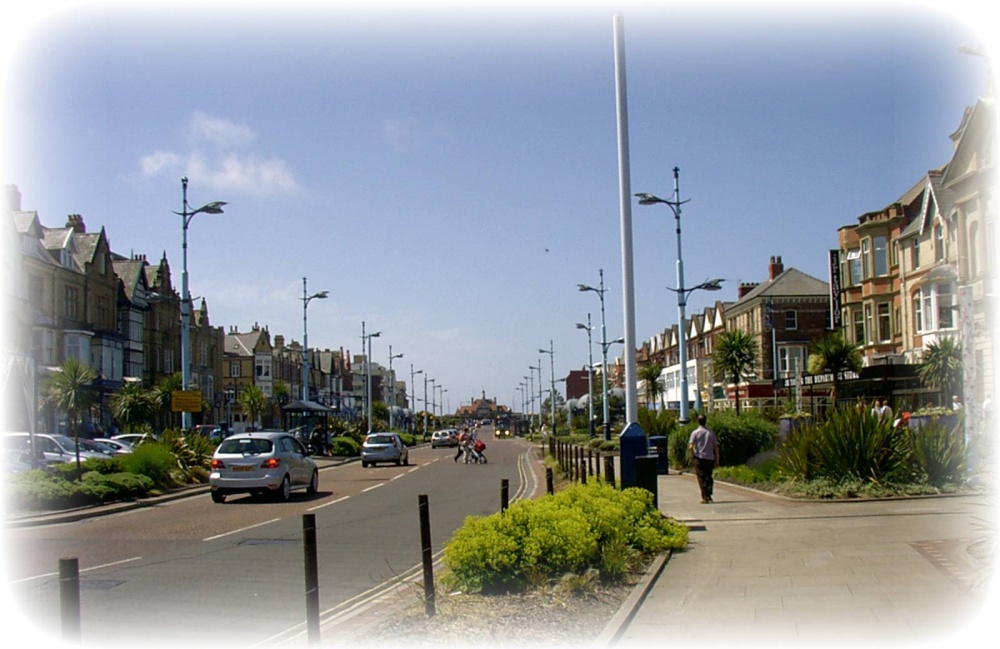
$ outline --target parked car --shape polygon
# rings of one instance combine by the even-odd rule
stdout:
[[[102,438],[97,438],[92,441],[101,445],[107,446],[115,452],[112,454],[120,454],[132,452],[133,446],[125,441],[120,439]]]
[[[233,435],[222,441],[213,456],[209,481],[213,502],[222,503],[230,494],[247,493],[257,495],[273,495],[282,501],[288,501],[291,491],[302,490],[314,495],[318,490],[318,467],[302,443],[289,433],[268,431],[246,433]]]
[[[140,434],[131,433],[127,434],[122,434],[113,436],[109,439],[128,444],[133,448],[143,442],[148,441],[154,441],[155,439],[152,435],[144,433]]]
[[[34,437],[36,453],[40,451],[47,462],[76,462],[76,444],[73,438],[59,434],[35,433]],[[12,432],[3,434],[2,444],[4,452],[16,451],[31,452],[29,432]],[[86,439],[80,439],[81,445],[79,450],[81,460],[92,458],[109,459],[110,455],[101,451],[88,450],[85,443]]]
[[[457,432],[453,429],[444,429],[433,432],[431,439],[431,448],[446,447],[458,447],[458,439]]]
[[[362,445],[360,457],[362,466],[366,467],[381,462],[394,462],[397,466],[409,464],[408,457],[408,450],[397,433],[389,432],[375,432],[367,435]]]

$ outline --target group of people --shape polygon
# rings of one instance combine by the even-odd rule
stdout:
[[[478,433],[475,427],[471,428],[467,427],[463,427],[458,437],[458,445],[456,454],[454,458],[455,463],[464,456],[464,463],[486,463],[486,458],[483,452],[485,449],[485,443],[478,439]]]

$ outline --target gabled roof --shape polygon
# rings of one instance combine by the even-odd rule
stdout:
[[[129,301],[133,300],[136,289],[140,288],[144,289],[148,286],[144,270],[148,263],[143,259],[133,259],[115,258],[112,263],[114,271],[121,281],[126,296]]]
[[[827,282],[817,279],[794,268],[790,268],[785,270],[772,280],[768,280],[752,290],[735,303],[735,308],[760,298],[822,296],[829,296],[829,286]]]
[[[258,328],[246,333],[233,332],[226,334],[225,345],[225,353],[234,354],[241,356],[254,356],[257,350],[262,347],[269,348],[270,344],[268,340],[268,336],[267,329],[262,328]]]
[[[985,137],[993,138],[995,130],[995,99],[991,98],[980,98],[973,106],[966,110],[961,124],[951,138],[956,141],[955,149],[950,163],[942,178],[942,182],[947,185],[960,178],[968,172],[972,159],[978,152],[976,146]],[[986,161],[979,160],[979,164],[984,166]]]

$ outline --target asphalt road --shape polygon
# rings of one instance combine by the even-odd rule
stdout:
[[[147,508],[70,523],[5,530],[5,573],[21,627],[31,635],[58,635],[60,626],[59,558],[79,558],[83,644],[107,647],[151,643],[157,646],[224,645],[253,646],[303,638],[305,614],[303,514],[316,515],[321,613],[326,634],[334,632],[339,620],[351,617],[362,625],[364,611],[389,596],[413,598],[412,591],[399,588],[398,581],[421,572],[418,495],[428,495],[433,549],[437,554],[468,515],[487,515],[500,510],[502,479],[508,480],[510,501],[538,488],[525,456],[530,447],[519,440],[487,440],[488,464],[468,465],[453,462],[454,449],[411,448],[410,466],[380,465],[371,469],[352,463],[322,470],[318,495],[295,493],[287,504],[231,496],[224,505],[213,503],[207,493]]]

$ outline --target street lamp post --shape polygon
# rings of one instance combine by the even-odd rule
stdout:
[[[431,387],[431,392],[430,396],[431,400],[430,407],[431,405],[431,415],[436,418],[437,417],[436,400],[436,389],[437,391],[436,379],[433,378],[428,381],[432,384]]]
[[[188,285],[187,254],[187,233],[190,222],[194,216],[200,213],[215,214],[223,213],[222,207],[228,203],[220,201],[212,202],[192,211],[188,203],[187,195],[188,177],[181,177],[183,202],[182,212],[173,212],[182,217],[182,293],[181,310],[182,332],[181,348],[182,390],[189,390],[190,374],[190,310],[191,302]],[[182,428],[189,431],[192,426],[191,413],[184,410],[182,414]]]
[[[427,409],[428,405],[427,396],[427,390],[428,378],[426,372],[424,375],[424,397],[423,401],[424,407],[424,435],[426,439],[428,429],[428,414]]]
[[[403,358],[404,354],[393,355],[391,345],[389,345],[389,375],[390,387],[389,392],[390,396],[389,411],[389,426],[390,430],[394,430],[394,422],[393,409],[395,405],[395,376],[392,369],[392,363],[395,358]]]
[[[415,413],[416,396],[415,395],[415,374],[423,374],[423,370],[418,370],[414,371],[414,367],[411,363],[411,382],[410,382],[412,398],[410,402],[411,406],[411,410]],[[412,416],[411,418],[411,432],[415,432],[415,427],[412,423]]]
[[[541,392],[542,388],[541,369],[540,358],[539,361],[538,366],[529,366],[529,373],[531,388],[531,407],[533,411],[533,405],[535,401],[534,380],[534,372],[539,371],[538,398],[539,407],[538,416],[538,427],[540,430],[541,424]]]
[[[308,386],[310,366],[308,348],[307,309],[309,302],[313,299],[326,299],[328,296],[328,291],[322,291],[311,295],[307,295],[307,279],[303,276],[303,294],[302,298],[303,304],[303,346],[302,369],[302,399],[304,402],[309,400],[309,390]]]
[[[362,325],[362,332],[363,351],[367,341],[367,353],[365,358],[366,376],[366,403],[367,413],[368,433],[372,433],[372,388],[371,365],[371,339],[380,336],[381,331],[370,334],[365,334],[365,323],[363,320]]]
[[[591,314],[588,312],[587,324],[576,323],[576,328],[586,330],[588,339],[588,425],[589,435],[591,438],[595,437],[593,403],[593,381],[592,372],[593,368],[592,347],[592,337]]]
[[[553,342],[550,338],[550,349],[546,350],[539,348],[537,352],[547,354],[550,356],[550,384],[551,390],[550,397],[552,432],[552,436],[556,436],[556,429],[555,406],[554,398],[555,392],[554,365],[554,351]]]
[[[444,394],[449,391],[442,386],[438,386],[440,393],[440,400],[439,404],[440,408],[440,416],[444,417],[447,411],[444,406]]]
[[[681,409],[679,421],[687,424],[688,407],[687,409],[688,399],[687,360],[686,349],[686,332],[683,324],[678,328],[680,329],[679,352],[682,352],[679,358],[681,365]],[[677,292],[680,315],[683,319],[688,297],[695,290],[720,291],[722,278],[710,279],[695,286],[683,290],[670,287],[666,287],[669,291]],[[696,408],[700,407],[701,400],[700,395],[700,387],[696,379]],[[685,322],[682,318],[681,323]]]
[[[679,196],[679,168],[675,166],[673,170],[674,186],[673,200],[663,199],[649,193],[639,193],[635,195],[639,200],[640,205],[664,204],[670,208],[675,217],[677,248],[676,262],[678,286],[675,290],[678,296],[679,358],[680,364],[680,377],[681,387],[679,421],[683,425],[689,422],[686,334],[686,320],[685,316],[686,292],[684,285],[684,278],[681,241],[681,205],[691,200],[680,201]]]
[[[602,360],[602,406],[603,428],[603,437],[605,441],[610,441],[610,422],[608,402],[607,371],[607,350],[609,346],[606,336],[606,326],[604,293],[608,290],[604,287],[603,276],[603,269],[599,269],[600,283],[599,288],[595,288],[584,284],[578,284],[578,290],[583,293],[588,291],[596,293],[600,297],[601,311],[601,338]]]

